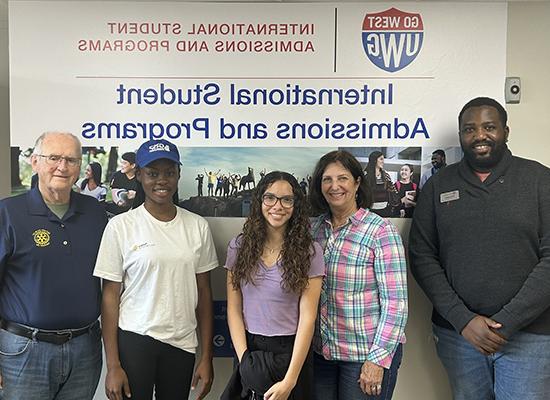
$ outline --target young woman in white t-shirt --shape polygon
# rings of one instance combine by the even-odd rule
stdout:
[[[137,165],[136,176],[139,183],[133,209],[111,219],[104,233],[98,256],[94,275],[103,278],[102,327],[107,363],[105,386],[106,395],[110,400],[135,399],[144,400],[151,399],[154,391],[156,400],[188,399],[190,389],[201,380],[202,386],[197,398],[202,400],[209,392],[213,377],[212,358],[212,300],[209,273],[218,263],[208,223],[201,217],[179,207],[175,203],[180,172],[179,154],[176,146],[165,140],[151,140],[140,147],[136,156]],[[193,376],[195,353],[198,342],[196,331],[198,326],[201,340],[201,356]]]

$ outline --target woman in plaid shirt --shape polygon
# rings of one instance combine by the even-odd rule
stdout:
[[[372,195],[366,184],[360,163],[349,153],[344,151],[334,151],[322,156],[315,169],[310,190],[310,199],[313,207],[322,213],[312,227],[313,237],[323,246],[326,269],[326,275],[322,289],[314,343],[315,399],[320,400],[391,399],[395,385],[402,356],[402,345],[405,341],[404,330],[407,318],[407,300],[406,263],[403,245],[396,228],[389,222],[369,210],[372,203]]]

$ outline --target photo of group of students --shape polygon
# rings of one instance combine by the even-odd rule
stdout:
[[[366,166],[348,150],[340,149],[324,153],[313,166],[307,192],[291,172],[267,170],[252,190],[250,210],[241,232],[228,242],[226,262],[227,318],[235,356],[234,370],[219,399],[324,400],[392,399],[402,361],[408,310],[407,262],[403,242],[395,225],[382,215],[392,202],[381,194],[391,189],[404,207],[399,209],[400,216],[416,205],[410,239],[411,271],[434,305],[433,321],[438,353],[447,369],[456,400],[492,399],[495,378],[517,399],[543,400],[549,391],[550,354],[540,351],[535,366],[519,352],[549,349],[550,297],[540,286],[549,280],[550,170],[540,164],[512,156],[506,145],[508,134],[506,110],[493,99],[477,98],[466,104],[458,116],[463,160],[447,167],[437,148],[432,152],[432,172],[419,195],[411,180],[413,166],[403,164],[398,182],[388,179],[382,151],[370,151]],[[66,132],[47,132],[37,139],[30,162],[39,179],[29,192],[0,201],[0,395],[3,400],[93,399],[102,367],[101,342],[105,348],[107,373],[104,391],[109,400],[187,399],[192,388],[202,400],[209,393],[214,377],[212,362],[213,313],[210,272],[220,265],[207,219],[178,206],[178,184],[185,171],[177,145],[161,138],[142,143],[135,153],[122,155],[133,171],[123,168],[112,180],[134,180],[112,196],[116,205],[132,197],[132,207],[108,220],[102,201],[89,193],[101,186],[101,171],[91,163],[77,193],[73,188],[81,170],[82,151],[78,137]],[[529,220],[511,217],[508,206],[487,211],[491,194],[510,204],[516,200],[500,195],[526,179],[540,194],[521,198],[521,205]],[[506,247],[507,240],[499,238],[479,213],[471,211],[478,208],[489,216],[525,252]],[[503,363],[523,368],[522,379],[529,382],[529,393],[499,369]],[[472,223],[478,233],[486,229],[489,246],[479,246],[477,235],[467,234]],[[479,276],[479,283],[460,277],[461,273]],[[509,282],[501,282],[504,267]]]
[[[450,158],[452,162],[458,161],[462,155],[458,148],[436,149],[431,152],[422,148],[402,148],[383,147],[379,148],[342,148],[355,156],[361,163],[367,184],[373,194],[373,203],[370,210],[386,218],[412,218],[418,194],[426,180],[446,166],[446,151],[451,151]],[[236,163],[233,171],[211,168],[205,168],[194,177],[196,188],[195,193],[188,183],[192,176],[185,175],[186,183],[180,181],[178,191],[179,205],[202,216],[225,216],[244,217],[248,216],[252,192],[258,183],[266,174],[267,168],[257,168],[245,165],[254,163],[249,160],[244,159]],[[136,191],[135,169],[136,164],[134,151],[122,153],[118,163],[119,169],[103,181],[103,166],[98,160],[90,161],[83,170],[83,177],[77,180],[73,189],[102,201],[110,217],[128,211],[132,206]],[[296,178],[302,191],[307,195],[312,183],[311,173],[304,164],[297,161],[289,172]],[[242,175],[234,171],[240,169],[249,171]],[[36,185],[37,175],[33,175],[32,186]],[[199,157],[205,151],[198,148],[197,152]],[[259,154],[263,153],[265,149],[258,149]],[[208,159],[205,153],[204,158]]]
[[[355,156],[361,163],[367,184],[373,194],[373,203],[370,209],[384,218],[412,218],[418,194],[426,180],[446,166],[446,151],[451,150],[450,158],[452,162],[460,160],[461,152],[457,148],[437,149],[430,153],[421,148],[385,148],[342,148]],[[241,169],[248,170],[248,174],[241,174],[227,170],[208,168],[197,174],[194,179],[197,191],[193,193],[188,186],[180,181],[178,195],[181,206],[202,216],[248,216],[251,195],[258,182],[266,175],[266,168],[256,169],[250,166],[246,167],[241,160]],[[75,189],[105,202],[105,206],[110,216],[127,211],[131,208],[135,193],[135,152],[124,152],[119,160],[119,168],[105,184],[101,182],[102,166],[98,161],[92,161],[86,166],[83,178],[77,181]],[[304,166],[297,163],[290,172],[297,180],[302,191],[307,195],[312,183],[311,173],[304,170]],[[220,203],[227,205],[228,211],[219,215]],[[214,213],[208,205],[215,200]],[[406,153],[406,158],[399,154]],[[239,169],[237,162],[234,168]],[[427,160],[422,164],[422,158]]]
[[[385,169],[386,155],[395,148],[359,149],[342,149],[354,154],[368,154],[357,159],[363,160],[365,180],[373,195],[373,203],[370,209],[382,217],[391,218],[412,218],[418,194],[427,179],[446,166],[446,154],[444,149],[435,149],[431,155],[429,168],[420,176],[421,165],[419,159],[412,159],[407,162],[399,164],[390,159],[392,171]],[[74,190],[95,198],[104,204],[109,216],[117,215],[130,209],[136,193],[135,169],[136,167],[135,152],[124,152],[120,158],[119,168],[106,183],[102,182],[102,164],[97,161],[92,161],[84,168],[84,176],[75,183]],[[211,197],[223,200],[228,197],[249,200],[258,180],[263,179],[266,174],[266,168],[261,169],[257,178],[253,167],[248,167],[248,175],[229,172],[222,173],[221,169],[209,171],[205,170],[194,178],[197,183],[196,197]],[[312,176],[298,177],[292,172],[306,196],[312,183]],[[179,205],[203,216],[212,216],[203,209],[193,207],[194,202],[187,202]],[[415,148],[416,158],[420,158],[422,148]],[[203,187],[206,182],[206,194],[204,194]],[[37,176],[33,175],[34,186]],[[106,200],[109,191],[111,197]],[[249,215],[245,211],[243,217]],[[413,154],[409,150],[409,157]]]

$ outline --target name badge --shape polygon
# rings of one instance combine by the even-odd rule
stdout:
[[[460,198],[458,189],[453,191],[442,193],[440,195],[440,203],[444,203],[457,200]]]

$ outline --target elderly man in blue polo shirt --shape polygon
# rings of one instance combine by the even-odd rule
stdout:
[[[22,399],[28,400],[69,399],[81,400],[93,398],[100,375],[102,360],[100,333],[98,318],[100,311],[100,282],[92,274],[101,237],[107,221],[105,211],[95,199],[74,192],[70,189],[79,176],[81,163],[81,146],[77,137],[68,133],[50,132],[38,137],[31,160],[33,169],[38,175],[38,186],[25,194],[0,200],[0,381],[1,385],[0,396],[3,400]]]

